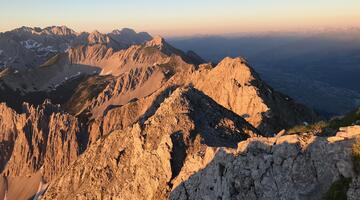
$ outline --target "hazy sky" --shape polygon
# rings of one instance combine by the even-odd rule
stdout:
[[[92,31],[96,29],[103,32],[107,32],[117,28],[128,27],[141,31],[147,31],[151,33],[166,36],[178,35],[215,34],[260,31],[289,31],[327,27],[339,27],[360,26],[360,0],[0,0],[0,31],[4,31],[25,25],[32,26],[66,25],[78,31]]]

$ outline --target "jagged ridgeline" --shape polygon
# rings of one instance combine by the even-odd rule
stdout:
[[[243,58],[225,58],[216,65],[207,62],[193,52],[184,52],[172,46],[159,36],[153,37],[146,33],[138,33],[129,29],[116,30],[107,34],[97,33],[77,33],[67,27],[29,28],[23,27],[0,35],[0,60],[3,64],[0,74],[0,123],[0,198],[17,199],[166,199],[321,199],[338,179],[354,177],[351,147],[359,131],[358,126],[350,126],[326,137],[310,133],[287,134],[287,130],[299,125],[315,123],[320,119],[313,111],[267,85]]]

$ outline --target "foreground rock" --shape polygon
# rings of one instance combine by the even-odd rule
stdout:
[[[322,199],[323,195],[328,191],[332,183],[343,177],[352,177],[354,176],[351,152],[351,148],[356,137],[360,135],[360,126],[355,129],[349,129],[333,137],[318,137],[310,135],[291,135],[269,138],[253,138],[239,143],[237,151],[221,150],[217,153],[212,162],[203,169],[194,174],[171,192],[170,199],[305,199]]]

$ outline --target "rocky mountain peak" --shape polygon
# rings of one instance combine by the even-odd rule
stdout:
[[[109,42],[109,38],[104,34],[100,33],[100,32],[96,30],[94,31],[89,34],[87,39],[88,39],[89,44],[107,44],[105,43]]]
[[[52,35],[65,36],[76,35],[77,33],[73,30],[65,26],[51,26],[43,28],[37,27],[28,27],[25,26],[12,30],[19,33],[30,33],[34,35]]]
[[[237,80],[241,80],[241,84],[249,83],[254,79],[259,79],[258,75],[256,73],[248,64],[244,58],[240,57],[230,58],[232,57],[225,57],[214,69],[214,73],[224,74],[232,76]],[[231,74],[228,72],[231,72],[235,74]]]
[[[301,105],[296,103],[290,98],[280,93],[275,91],[263,81],[260,77],[248,64],[243,58],[228,58],[223,60],[216,66],[196,75],[192,81],[196,88],[202,91],[223,106],[242,116],[254,126],[265,132],[267,132],[272,135],[281,130],[274,127],[289,127],[306,122],[308,123],[316,120],[316,116],[312,111]]]
[[[124,28],[120,29],[116,29],[111,32],[111,33],[116,34],[125,34],[132,35],[136,34],[135,30],[128,28]]]
[[[47,28],[43,29],[49,33],[56,35],[67,36],[72,35],[76,35],[77,33],[73,30],[63,25],[64,26],[57,26],[45,27]]]
[[[35,28],[27,27],[28,26],[23,26],[19,28],[17,28],[11,31],[18,32],[30,32],[31,34],[32,30],[33,32]]]
[[[149,41],[145,44],[148,46],[156,46],[161,47],[165,45],[165,39],[158,35],[157,35],[155,36],[154,36],[152,40]]]

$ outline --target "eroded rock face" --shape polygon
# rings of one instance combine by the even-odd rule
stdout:
[[[1,132],[0,137],[0,147],[1,151],[0,158],[0,171],[2,171],[3,170],[6,163],[9,159],[11,155],[13,148],[15,140],[18,134],[17,124],[13,122],[24,121],[23,117],[19,117],[15,111],[8,107],[7,107],[5,103],[1,103],[0,106],[0,128]]]
[[[1,106],[3,110],[1,123],[6,137],[1,138],[1,142],[7,144],[6,149],[10,150],[4,155],[8,155],[2,161],[2,174],[6,176],[26,176],[34,174],[40,170],[45,180],[49,180],[68,165],[71,162],[76,159],[79,154],[79,148],[78,137],[80,137],[79,125],[76,118],[61,111],[59,106],[53,105],[47,101],[39,107],[34,107],[24,103],[24,114],[18,114],[8,108],[4,105]]]
[[[205,166],[212,158],[219,147],[237,148],[237,142],[259,134],[255,128],[229,110],[225,109],[197,90],[190,88],[180,88],[173,92],[160,106],[152,116],[142,123],[138,123],[122,131],[115,131],[94,143],[74,164],[57,179],[52,182],[45,195],[45,199],[59,198],[64,199],[76,198],[93,199],[112,196],[127,199],[166,199],[170,191],[193,173]]]

